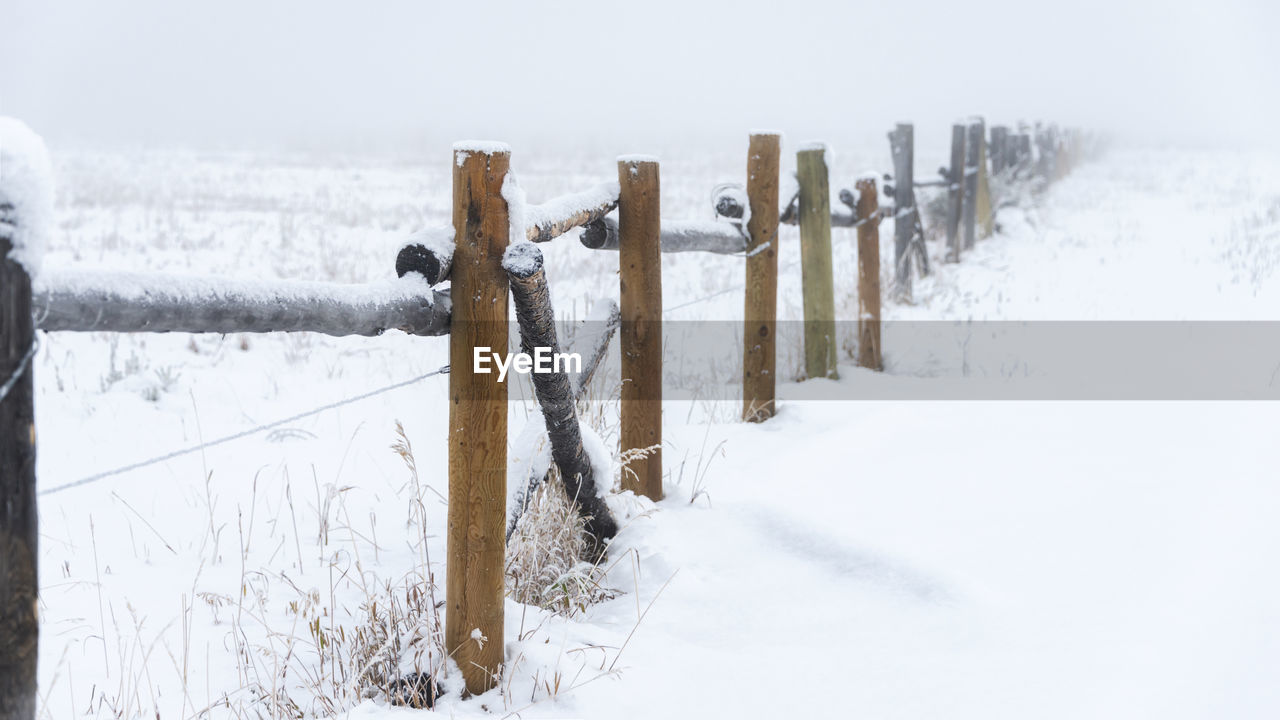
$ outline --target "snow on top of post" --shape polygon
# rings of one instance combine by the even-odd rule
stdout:
[[[828,148],[826,143],[822,141],[813,140],[801,143],[798,148],[798,152],[815,151],[821,151],[825,152]]]
[[[475,153],[489,155],[504,153],[510,155],[510,147],[505,143],[496,141],[476,140],[464,140],[453,143],[453,148],[457,166],[462,167],[471,154]]]
[[[421,245],[441,256],[447,258],[452,257],[455,250],[455,229],[450,225],[425,228],[415,231],[398,244],[397,251],[402,247],[409,245]]]
[[[526,240],[522,240],[508,246],[504,254],[502,264],[504,270],[518,277],[527,278],[533,275],[543,267],[543,256],[541,250],[533,243]]]
[[[635,164],[646,163],[658,163],[659,159],[657,156],[644,154],[624,154],[617,156],[617,161],[621,163]]]
[[[0,205],[7,204],[13,207],[10,221],[14,223],[11,251],[7,255],[22,266],[32,278],[38,274],[43,253],[53,226],[53,175],[46,147],[42,139],[20,120],[8,117],[0,117]]]
[[[562,221],[578,213],[592,210],[608,204],[616,204],[620,193],[620,184],[616,180],[603,183],[585,191],[561,196],[542,204],[526,205],[524,220],[528,227],[542,227]]]
[[[881,176],[881,172],[874,170],[864,170],[856,176],[855,181],[862,181],[866,180],[877,181]]]
[[[510,146],[506,143],[498,141],[478,140],[464,140],[453,143],[453,151],[482,153],[486,154],[511,153]]]
[[[767,129],[752,129],[747,133],[751,136],[772,136],[781,138],[783,135],[782,131]]]

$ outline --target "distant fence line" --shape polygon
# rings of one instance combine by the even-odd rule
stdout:
[[[882,179],[893,204],[880,206],[879,177],[866,175],[838,193],[840,205],[831,208],[826,150],[820,143],[799,148],[795,180],[781,177],[781,134],[757,131],[749,136],[745,191],[724,187],[714,198],[716,221],[663,221],[660,208],[659,161],[647,156],[620,156],[616,181],[537,205],[527,205],[509,173],[510,149],[500,143],[464,142],[453,146],[453,225],[412,234],[395,260],[398,280],[361,286],[135,273],[47,272],[34,277],[9,252],[26,220],[0,195],[0,374],[7,392],[0,400],[0,492],[6,497],[0,530],[0,621],[0,720],[32,720],[35,710],[36,485],[33,383],[30,362],[36,330],[217,333],[278,331],[373,336],[392,328],[420,336],[450,335],[449,480],[446,647],[461,669],[468,692],[479,694],[493,687],[503,660],[503,613],[507,464],[507,386],[472,367],[475,347],[507,348],[511,298],[524,347],[558,347],[541,253],[536,246],[579,228],[584,248],[618,251],[620,304],[616,313],[621,354],[621,452],[640,452],[623,477],[623,488],[659,501],[662,489],[662,252],[710,252],[744,257],[742,418],[763,423],[776,413],[778,234],[781,223],[800,226],[805,377],[835,377],[837,360],[831,227],[856,228],[858,264],[857,365],[881,370],[879,223],[895,219],[893,296],[909,300],[913,274],[931,271],[915,188],[937,186],[947,191],[946,259],[953,263],[996,227],[989,175],[1011,182],[1048,182],[1065,174],[1078,161],[1081,134],[1048,126],[991,129],[989,145],[981,119],[952,127],[950,167],[940,170],[941,181],[914,181],[914,128],[901,123],[889,134],[894,171]],[[580,389],[563,376],[534,379],[554,457],[572,498],[596,498],[596,477],[583,447],[574,401]],[[599,551],[617,528],[603,502],[579,501]],[[604,352],[600,344],[585,378]],[[474,631],[494,641],[476,642]]]

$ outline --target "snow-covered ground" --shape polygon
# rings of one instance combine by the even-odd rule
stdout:
[[[762,426],[734,423],[737,407],[709,401],[671,401],[664,411],[669,498],[657,505],[619,497],[629,522],[615,543],[607,583],[619,595],[568,619],[507,602],[507,672],[501,689],[469,701],[446,696],[439,707],[450,716],[599,717],[1272,717],[1280,710],[1280,577],[1280,525],[1275,403],[856,402],[812,399],[856,396],[860,383],[929,383],[885,338],[890,378],[841,365],[842,380],[783,384],[781,415]],[[314,643],[360,625],[362,603],[388,583],[400,586],[425,557],[444,581],[446,379],[438,376],[272,430],[41,497],[42,717],[287,717],[282,702],[254,701],[246,687],[292,698],[305,713],[328,713],[304,687],[345,683],[315,658]],[[1280,319],[1280,160],[1224,153],[1117,149],[1074,172],[1029,206],[1003,213],[1001,234],[917,284],[914,305],[886,305],[888,320],[1091,320]],[[435,157],[403,161],[178,153],[56,153],[59,222],[44,265],[227,273],[243,277],[369,281],[390,276],[395,242],[417,228],[449,221],[449,164]],[[446,341],[390,333],[380,338],[45,335],[36,363],[40,487],[46,490],[433,371],[446,362]],[[741,257],[664,257],[664,295],[670,321],[741,318]],[[617,297],[616,255],[587,251],[569,236],[547,247],[547,266],[558,310],[582,318],[596,297]],[[663,166],[663,217],[707,219],[713,184],[741,180],[743,157],[677,157]],[[614,178],[612,155],[519,154],[512,163],[533,203]],[[800,317],[797,234],[783,229],[779,309],[789,319]],[[855,317],[853,235],[837,230],[834,247],[840,317]],[[833,187],[886,162],[882,153],[835,155]],[[391,448],[398,420],[412,443],[422,489]],[[350,716],[388,719],[413,714],[366,700]],[[602,401],[596,416],[607,441],[616,442],[616,404]],[[800,347],[783,339],[778,372],[796,374]],[[513,435],[535,409],[523,398],[510,406]],[[730,354],[719,381],[732,382],[738,368]],[[884,225],[881,258],[891,258],[890,225]]]

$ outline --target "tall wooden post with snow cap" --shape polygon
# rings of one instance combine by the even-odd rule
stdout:
[[[454,145],[453,186],[453,220],[456,242],[451,271],[452,316],[450,338],[449,476],[446,648],[461,670],[468,693],[481,694],[495,686],[504,657],[505,506],[507,461],[507,385],[499,382],[497,373],[476,373],[475,350],[482,347],[505,356],[508,351],[508,277],[501,264],[509,239],[508,205],[502,191],[510,160],[510,149],[498,142],[461,142]]]
[[[43,242],[52,214],[52,196],[49,165],[43,142],[26,125],[8,118],[0,118],[0,720],[33,720],[36,716],[38,628],[38,546],[35,459],[34,391],[33,376],[35,345],[31,277],[38,269]]]
[[[953,124],[952,129],[950,164],[947,189],[947,210],[946,241],[948,262],[958,262],[960,258],[961,244],[960,230],[964,181],[965,152],[967,131],[963,124]]]
[[[776,413],[776,326],[778,250],[780,157],[781,135],[773,132],[755,132],[750,135],[747,168],[747,189],[749,213],[747,224],[748,243],[745,276],[743,380],[743,419],[760,423]]]
[[[622,452],[630,457],[622,475],[622,488],[657,501],[663,498],[662,435],[662,370],[663,366],[659,164],[656,158],[636,155],[618,157],[619,198],[618,213],[620,295],[621,407],[620,443]]]
[[[967,128],[967,138],[965,152],[965,162],[963,184],[963,250],[973,249],[975,243],[977,228],[978,170],[979,154],[979,146],[981,142],[980,126],[970,123]]]
[[[1007,152],[1008,146],[1007,140],[1009,133],[1008,127],[1001,125],[993,125],[990,131],[990,142],[991,170],[994,175],[1001,175],[1009,164]]]
[[[883,368],[881,349],[881,299],[879,243],[879,215],[878,194],[875,175],[870,173],[858,179],[855,184],[858,197],[856,208],[858,267],[858,302],[859,306],[858,329],[858,366],[879,371]]]
[[[976,204],[976,214],[977,230],[979,238],[987,238],[994,232],[994,216],[990,192],[986,138],[985,119],[976,116],[972,121],[977,127],[976,135],[978,143],[978,150]],[[971,131],[970,138],[976,134]]]
[[[804,323],[805,374],[807,378],[837,377],[836,349],[837,345],[834,303],[829,182],[825,144],[809,143],[797,152],[797,173],[800,187],[799,202],[799,221],[801,240],[802,292]]]
[[[916,222],[914,202],[913,152],[913,125],[900,122],[890,134],[891,155],[894,166],[895,209],[894,216],[895,221],[894,294],[901,299],[910,299],[912,291],[910,248]]]

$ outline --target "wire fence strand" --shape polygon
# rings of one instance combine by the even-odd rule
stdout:
[[[38,496],[45,496],[97,482],[107,478],[140,469],[204,450],[208,448],[248,437],[258,433],[285,425],[347,405],[414,384],[431,377],[449,372],[450,366],[446,365],[431,372],[357,395],[323,405],[295,415],[251,428],[209,441],[177,450],[152,458],[102,472],[74,481],[39,491]]]
[[[38,336],[32,343],[26,354],[19,362],[16,368],[11,375],[0,388],[0,402],[2,402],[23,375],[32,359],[38,350]]]

